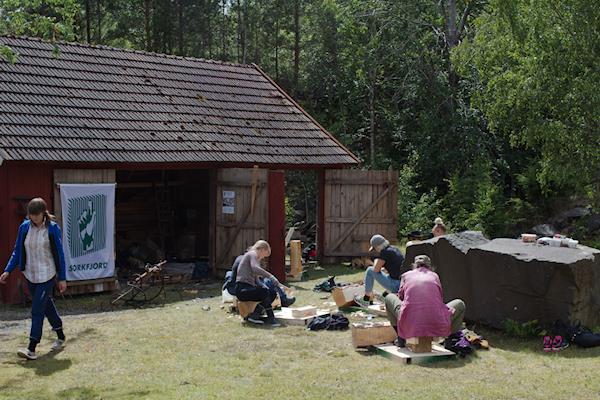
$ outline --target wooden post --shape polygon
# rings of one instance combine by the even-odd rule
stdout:
[[[318,170],[318,191],[317,214],[317,230],[316,234],[317,248],[317,256],[319,261],[323,262],[324,255],[325,235],[325,208],[326,204],[325,195],[325,170]]]
[[[290,240],[290,275],[293,277],[297,277],[301,275],[302,271],[302,259],[301,240]]]
[[[269,258],[269,271],[274,275],[282,282],[285,282],[285,186],[285,173],[281,170],[270,170],[268,173],[268,241],[271,247],[271,255]]]

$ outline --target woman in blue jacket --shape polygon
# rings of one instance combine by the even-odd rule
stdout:
[[[43,323],[46,316],[57,335],[57,339],[51,347],[52,352],[61,349],[65,342],[62,321],[57,312],[52,296],[56,276],[60,293],[64,293],[67,287],[64,254],[62,246],[61,233],[59,226],[53,221],[54,217],[48,212],[46,202],[40,198],[34,198],[27,204],[28,218],[19,227],[17,239],[13,253],[4,271],[0,276],[0,283],[5,284],[10,273],[18,266],[28,281],[29,292],[32,299],[32,321],[29,345],[27,349],[19,349],[17,354],[22,357],[34,361],[37,357],[35,352],[37,344],[41,341]]]

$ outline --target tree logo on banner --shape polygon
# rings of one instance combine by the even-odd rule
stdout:
[[[106,247],[106,195],[92,195],[69,199],[68,206],[68,219],[67,236],[69,243],[71,257],[75,258],[102,250]]]

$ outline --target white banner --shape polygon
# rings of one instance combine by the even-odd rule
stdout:
[[[114,254],[114,222],[115,184],[60,184],[63,231],[63,245],[65,256],[67,281],[95,279],[114,276],[115,265]]]

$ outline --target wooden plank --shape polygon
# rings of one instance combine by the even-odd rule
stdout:
[[[400,348],[392,344],[383,344],[372,346],[380,353],[389,358],[406,364],[410,364],[414,361],[421,361],[430,359],[436,357],[447,357],[454,356],[455,353],[437,344],[432,344],[432,351],[428,353],[414,353],[406,348]]]
[[[322,309],[317,309],[315,315],[303,317],[294,317],[292,314],[292,309],[287,307],[282,307],[281,310],[275,311],[274,315],[279,321],[288,325],[307,325],[316,317],[330,314],[330,310]]]

